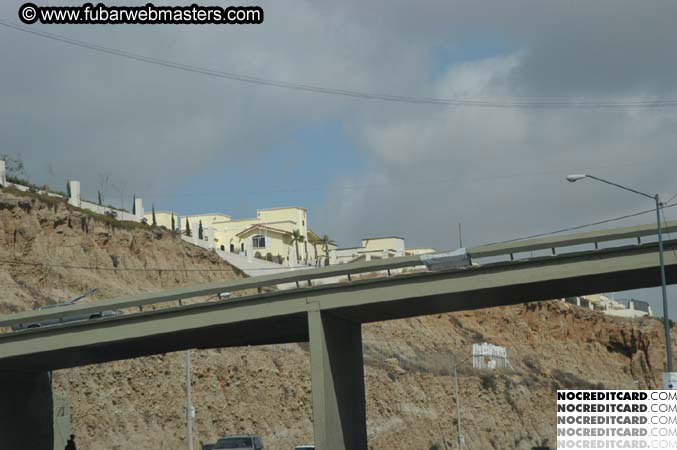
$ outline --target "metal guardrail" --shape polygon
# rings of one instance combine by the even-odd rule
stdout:
[[[653,236],[657,234],[656,224],[625,227],[605,230],[585,232],[555,237],[549,237],[504,243],[483,245],[467,249],[468,253],[474,258],[478,258],[513,254],[517,253],[587,244],[635,238],[639,239],[645,236]],[[677,221],[669,221],[663,229],[664,234],[677,231]]]
[[[0,317],[0,328],[28,322],[39,322],[50,319],[90,314],[106,310],[137,307],[195,297],[249,289],[258,289],[288,283],[310,282],[311,280],[344,276],[348,276],[365,273],[415,267],[425,265],[420,255],[390,258],[386,260],[363,261],[335,266],[266,275],[236,280],[204,284],[196,286],[124,297],[81,304],[77,304],[40,311],[28,311]],[[636,226],[581,233],[557,237],[520,241],[509,243],[484,245],[466,249],[469,256],[474,259],[493,256],[510,255],[517,253],[552,248],[558,248],[583,244],[634,238],[656,234],[655,225]],[[677,231],[677,221],[670,221],[665,228],[665,232]]]
[[[94,313],[106,310],[137,307],[189,298],[235,291],[267,287],[285,283],[304,282],[317,279],[410,267],[422,265],[419,255],[394,258],[388,260],[368,261],[326,267],[315,269],[302,270],[206,284],[184,288],[143,294],[62,307],[57,310],[28,311],[0,317],[0,327],[5,327],[29,321],[37,322],[53,318],[57,318]]]

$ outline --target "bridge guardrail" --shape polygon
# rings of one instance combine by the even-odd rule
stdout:
[[[475,258],[506,255],[517,253],[587,244],[620,240],[653,236],[657,234],[656,224],[626,227],[578,233],[555,237],[549,237],[504,243],[483,245],[467,249],[469,253]],[[677,221],[669,221],[663,229],[664,234],[677,231]]]
[[[390,258],[386,260],[363,261],[335,266],[266,275],[230,281],[205,284],[191,287],[136,295],[67,306],[55,310],[27,311],[6,316],[0,316],[0,327],[6,327],[30,321],[34,322],[57,318],[65,318],[78,315],[96,313],[105,310],[139,307],[195,297],[249,289],[259,289],[286,283],[299,283],[319,279],[353,275],[421,266],[425,265],[420,255]],[[656,234],[656,225],[641,225],[612,229],[572,234],[563,236],[478,246],[466,249],[469,256],[474,259],[494,256],[511,255],[517,253],[552,248],[552,249],[585,244],[635,238]],[[667,222],[665,229],[666,233],[677,231],[677,221]]]

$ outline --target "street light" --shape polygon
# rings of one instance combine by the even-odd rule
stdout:
[[[464,437],[462,433],[461,424],[461,410],[459,389],[458,380],[458,374],[457,369],[464,363],[474,356],[472,354],[463,360],[458,364],[456,358],[452,353],[452,362],[454,371],[455,385],[456,402],[457,424],[457,440],[459,449],[463,449],[465,446],[465,441]]]
[[[659,194],[651,195],[596,177],[588,174],[573,174],[567,176],[566,181],[573,182],[586,178],[593,179],[637,194],[654,200],[656,205],[657,225],[657,230],[659,249],[659,254],[662,294],[663,306],[663,318],[666,342],[667,362],[667,372],[672,373],[672,357],[669,320],[668,315],[668,309],[664,260],[660,209],[662,205],[660,201]]]

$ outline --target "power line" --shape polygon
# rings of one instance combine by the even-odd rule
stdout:
[[[607,101],[565,101],[559,100],[537,101],[528,100],[514,101],[480,100],[417,97],[327,87],[319,85],[296,82],[290,82],[258,77],[232,72],[222,71],[148,56],[86,42],[60,35],[20,25],[0,19],[0,25],[12,29],[75,46],[132,60],[212,77],[253,84],[299,91],[372,100],[414,104],[426,104],[446,106],[519,109],[528,108],[554,108],[617,109],[656,108],[677,107],[677,99],[630,101],[611,102]]]
[[[18,265],[53,268],[74,269],[112,271],[151,272],[235,272],[244,270],[237,268],[199,268],[201,269],[193,268],[137,268],[117,267],[91,266],[85,266],[58,264],[13,260],[6,260],[0,259],[0,264]],[[280,270],[280,268],[273,267],[271,268],[256,268],[246,269],[247,271],[272,270]]]
[[[655,212],[655,208],[638,212],[614,218],[604,220],[588,224],[571,227],[543,233],[535,234],[503,241],[494,242],[486,245],[502,244],[514,242],[557,234],[569,231],[573,231],[592,226],[600,225],[633,217]],[[673,204],[665,205],[664,204],[663,209],[677,206],[677,202]]]
[[[233,268],[196,269],[192,269],[188,268],[184,269],[170,268],[131,268],[117,267],[89,266],[67,265],[25,261],[11,260],[0,260],[0,263],[14,265],[26,265],[30,266],[54,268],[75,269],[91,270],[114,271],[152,272],[233,272]]]
[[[0,264],[19,265],[25,265],[39,267],[92,270],[115,271],[154,272],[233,272],[234,268],[192,269],[188,268],[184,269],[180,268],[123,268],[92,266],[84,266],[57,264],[52,264],[36,262],[0,259]],[[490,245],[514,242],[529,239],[557,234],[568,231],[572,231],[634,217],[650,213],[655,212],[655,209],[651,209],[587,224],[557,230],[545,233],[536,234],[508,240],[495,242],[486,245]],[[253,268],[246,271],[280,270],[280,268]],[[663,206],[663,209],[669,208],[677,206],[677,203]],[[236,267],[235,270],[241,270]]]
[[[423,186],[433,186],[457,183],[459,178],[445,178],[443,179],[409,179],[404,182],[387,181],[379,183],[373,183],[349,185],[337,185],[325,187],[318,186],[298,187],[272,187],[267,189],[247,191],[238,190],[238,194],[254,195],[276,193],[323,192],[327,190],[337,193],[343,191],[348,192],[358,190],[377,190],[397,188],[409,188]],[[555,170],[517,173],[469,178],[462,181],[466,183],[472,183],[493,182],[497,180],[505,180],[518,178],[537,177],[551,175],[561,175],[567,170]],[[222,192],[193,192],[166,194],[150,192],[143,192],[143,196],[152,197],[179,198],[192,197],[211,197],[222,196]],[[636,167],[642,164],[650,164],[645,162],[632,162],[630,163],[589,167],[585,170],[615,169],[623,167]]]

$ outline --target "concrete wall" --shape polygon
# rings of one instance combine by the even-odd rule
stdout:
[[[362,247],[355,247],[351,248],[337,248],[330,251],[330,264],[340,264],[347,263],[358,257],[361,249],[362,251]]]
[[[405,254],[408,255],[420,255],[425,254],[436,253],[436,250],[433,248],[406,248],[405,250]]]
[[[382,238],[370,238],[362,240],[362,246],[368,251],[394,251],[399,256],[403,256],[405,251],[404,239],[399,237],[384,237]]]
[[[186,220],[187,218],[190,224],[191,231],[197,234],[200,222],[202,222],[203,230],[213,226],[217,228],[222,224],[230,222],[230,217],[226,215],[218,213],[213,213],[209,214],[188,215],[182,216],[182,227],[185,227]]]
[[[155,214],[157,226],[163,226],[171,231],[172,221],[172,214],[174,217],[174,224],[175,228],[179,228],[180,218],[177,214],[173,212],[163,211],[156,211]],[[148,224],[152,226],[152,211],[150,212],[145,212],[144,216]]]
[[[75,180],[69,180],[67,184],[67,189],[71,194],[65,198],[62,195],[42,190],[37,190],[37,194],[53,197],[63,198],[69,205],[80,208],[89,210],[98,214],[104,214],[114,212],[119,220],[123,220],[140,222],[143,217],[143,206],[142,199],[136,198],[136,210],[141,212],[137,215],[128,212],[105,206],[103,206],[81,199],[81,186],[79,181]],[[0,160],[0,186],[7,187],[12,187],[21,191],[26,192],[30,191],[30,187],[14,183],[7,182],[6,178],[5,161]]]
[[[0,160],[0,186],[2,187],[6,187],[7,185],[6,172],[6,164],[4,160]]]

